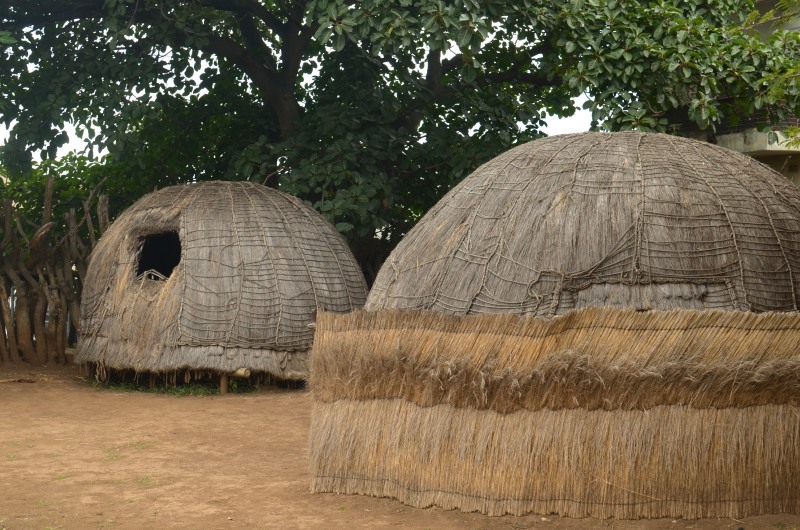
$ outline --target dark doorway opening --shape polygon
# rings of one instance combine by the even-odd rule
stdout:
[[[164,278],[168,278],[180,261],[181,253],[181,245],[178,233],[174,231],[148,235],[141,238],[141,248],[137,265],[136,277],[148,271],[155,271]]]

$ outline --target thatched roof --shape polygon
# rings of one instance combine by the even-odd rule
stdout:
[[[312,324],[316,310],[343,312],[362,307],[366,296],[366,285],[358,266],[340,235],[317,213],[297,199],[264,186],[241,182],[207,182],[166,188],[145,196],[123,213],[100,240],[91,257],[82,300],[81,336],[76,361],[99,363],[107,367],[157,372],[182,368],[224,370],[248,368],[293,380],[307,375],[306,356],[313,339]]]
[[[483,165],[442,199],[400,243],[382,268],[371,291],[366,308],[430,309],[454,314],[508,312],[526,315],[552,316],[590,305],[670,309],[674,308],[794,311],[800,302],[800,190],[776,172],[748,157],[707,143],[665,135],[632,133],[586,133],[545,138],[517,147]]]
[[[345,315],[319,314],[311,372],[315,403],[310,440],[312,491],[391,496],[417,507],[437,506],[498,515],[536,513],[599,518],[728,517],[800,511],[800,315],[800,192],[781,176],[747,157],[697,141],[639,133],[585,134],[546,138],[515,148],[484,165],[437,204],[401,242],[380,271],[364,310]]]

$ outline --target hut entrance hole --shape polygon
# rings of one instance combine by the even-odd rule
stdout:
[[[154,271],[158,274],[152,274],[151,276],[157,278],[160,276],[164,279],[168,278],[180,261],[181,253],[181,246],[180,239],[176,231],[171,231],[144,236],[141,239],[141,250],[138,258],[136,275],[137,277],[149,271]]]

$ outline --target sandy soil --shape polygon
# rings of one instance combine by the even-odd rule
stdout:
[[[743,519],[627,521],[559,518],[555,516],[495,517],[441,510],[410,508],[394,500],[329,494],[310,494],[307,452],[311,397],[308,392],[270,389],[254,394],[232,394],[222,397],[182,397],[109,391],[88,386],[80,369],[55,367],[35,369],[0,367],[0,529],[119,529],[166,528],[226,529],[249,528],[374,528],[391,527],[415,529],[595,529],[800,529],[800,516],[774,515]]]

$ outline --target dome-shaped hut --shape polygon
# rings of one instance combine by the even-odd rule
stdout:
[[[290,380],[306,379],[308,372],[308,351],[313,341],[315,311],[347,312],[362,307],[367,294],[363,275],[343,239],[320,215],[300,200],[264,186],[245,182],[206,182],[168,187],[145,196],[125,211],[107,230],[92,253],[83,292],[81,326],[76,362],[95,363],[101,373],[107,368],[152,373],[205,370],[224,374],[244,369]]]
[[[442,199],[401,242],[380,271],[363,312],[319,315],[311,379],[316,399],[311,436],[312,490],[394,497],[419,508],[432,505],[493,514],[558,513],[562,515],[629,518],[739,516],[800,510],[800,191],[775,172],[745,156],[706,143],[659,134],[589,133],[545,138],[512,149],[479,168]]]

